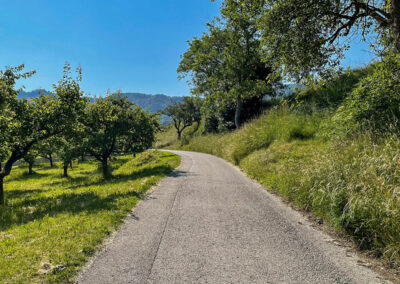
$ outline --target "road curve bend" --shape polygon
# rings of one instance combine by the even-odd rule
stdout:
[[[182,164],[168,177],[144,200],[138,204],[111,241],[91,262],[78,277],[77,283],[388,283],[371,270],[358,264],[360,261],[354,253],[349,253],[345,248],[333,244],[332,238],[317,229],[297,212],[289,208],[265,190],[222,159],[207,154],[178,151],[171,151],[181,156]]]

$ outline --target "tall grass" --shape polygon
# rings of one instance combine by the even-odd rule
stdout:
[[[183,148],[178,144],[172,146],[176,149],[204,152],[221,157],[239,166],[252,177],[257,179],[269,189],[276,192],[298,207],[312,212],[329,223],[338,230],[351,236],[360,248],[374,251],[376,255],[386,257],[395,268],[400,264],[400,139],[395,135],[377,140],[375,135],[366,134],[334,140],[325,138],[323,125],[329,122],[329,113],[305,114],[282,108],[274,110],[247,124],[240,130],[224,134],[216,134],[194,137]]]
[[[240,130],[225,134],[214,134],[196,137],[190,140],[190,143],[182,147],[182,149],[188,150],[205,152],[219,156],[228,160],[235,164],[239,164],[241,160],[251,153],[257,150],[269,147],[273,141],[307,140],[313,138],[317,131],[323,116],[320,114],[311,115],[291,112],[286,108],[278,108],[270,111],[266,114],[255,120],[247,124]]]

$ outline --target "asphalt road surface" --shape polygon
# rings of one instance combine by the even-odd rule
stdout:
[[[168,177],[144,200],[140,202],[110,242],[91,262],[83,271],[78,279],[78,283],[388,283],[367,267],[360,265],[362,261],[353,253],[349,253],[347,248],[336,245],[333,239],[318,229],[297,212],[291,209],[228,163],[216,157],[200,153],[173,151],[182,157],[182,165]]]

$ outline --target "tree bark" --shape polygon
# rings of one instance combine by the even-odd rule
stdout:
[[[108,166],[108,158],[106,158],[102,160],[102,166],[103,178],[106,179],[110,178],[110,174]]]
[[[392,35],[394,40],[394,44],[396,49],[399,54],[400,52],[400,0],[391,0],[392,12],[391,10],[392,22]]]
[[[32,175],[33,173],[33,163],[29,163],[29,175]]]
[[[239,129],[241,126],[241,114],[243,107],[243,102],[241,98],[237,98],[236,104],[235,117],[235,123],[236,129]]]
[[[5,198],[4,197],[4,189],[3,185],[4,181],[4,176],[0,175],[0,205],[4,205]]]
[[[53,159],[51,153],[49,156],[50,167],[53,168],[54,164],[53,166]]]
[[[63,172],[63,177],[68,177],[68,163],[66,163],[64,162],[63,166],[64,174]]]
[[[178,140],[181,140],[181,136],[182,132],[178,130],[177,132],[178,136]]]
[[[73,164],[71,160],[69,164],[71,169],[73,169]]]

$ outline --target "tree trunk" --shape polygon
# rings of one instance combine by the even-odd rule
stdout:
[[[50,167],[53,168],[54,164],[53,166],[53,159],[51,153],[49,156]]]
[[[241,126],[241,114],[243,106],[243,103],[241,98],[237,98],[236,104],[235,117],[235,123],[236,129],[239,129]]]
[[[4,205],[5,198],[4,197],[4,189],[3,185],[4,181],[4,176],[0,175],[0,205]]]
[[[64,162],[63,166],[64,174],[63,172],[63,177],[68,177],[68,163],[66,163]]]
[[[181,140],[181,136],[182,132],[178,130],[177,132],[178,134],[178,140]]]
[[[73,169],[73,164],[71,160],[69,164],[71,169]]]
[[[81,156],[81,160],[82,162],[85,161],[85,155],[83,153]]]
[[[29,175],[32,175],[33,173],[33,169],[32,169],[33,167],[33,163],[29,163]]]
[[[102,160],[102,166],[103,178],[106,179],[110,178],[111,175],[110,174],[108,166],[108,159],[106,158]]]
[[[400,53],[400,0],[391,0],[392,12],[391,11],[392,21],[392,33],[394,41],[394,44],[398,53]]]

